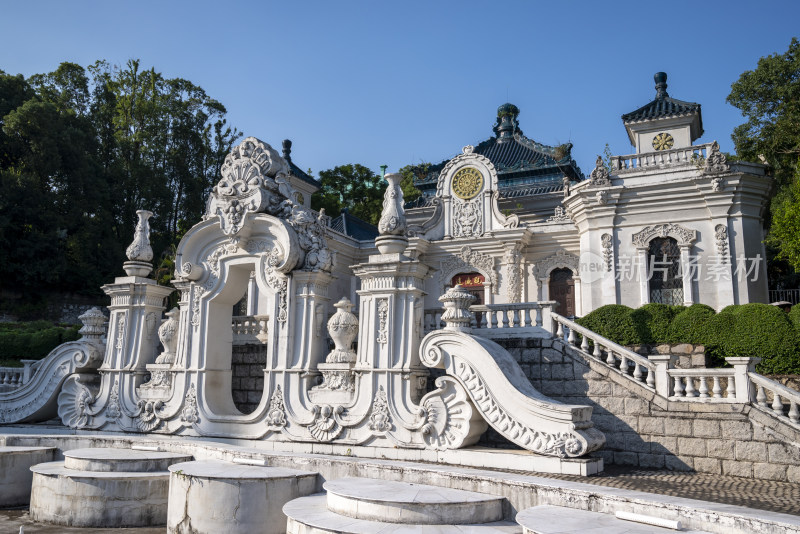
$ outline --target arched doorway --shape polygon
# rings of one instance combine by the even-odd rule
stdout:
[[[649,244],[648,257],[649,292],[650,302],[674,305],[680,305],[684,304],[683,283],[681,269],[681,255],[679,246],[676,240],[670,237],[652,239]]]
[[[549,299],[557,302],[555,312],[566,317],[573,317],[575,314],[575,286],[572,269],[564,268],[557,268],[550,271],[549,286]]]

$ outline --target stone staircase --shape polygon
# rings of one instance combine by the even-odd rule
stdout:
[[[327,493],[308,496],[290,501],[282,509],[288,519],[286,530],[287,534],[356,533],[364,534],[378,532],[385,534],[404,532],[435,532],[443,534],[469,532],[475,534],[496,532],[521,533],[521,527],[514,522],[504,521],[505,497],[419,484],[360,478],[344,478],[326,482],[323,486]]]
[[[64,526],[83,527],[137,527],[166,525],[168,491],[170,474],[167,470],[170,465],[193,459],[190,455],[167,452],[108,448],[89,448],[64,451],[65,460],[37,464],[30,468],[33,473],[31,489],[30,516],[35,520]]]

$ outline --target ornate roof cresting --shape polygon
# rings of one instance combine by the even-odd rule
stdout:
[[[334,258],[327,246],[324,226],[312,211],[296,203],[294,191],[288,179],[289,165],[270,145],[253,137],[247,137],[226,156],[221,169],[222,178],[213,189],[207,203],[206,218],[219,217],[220,229],[227,235],[231,236],[240,232],[244,225],[246,213],[265,213],[285,220],[297,233],[300,247],[304,253],[303,269],[331,271]]]

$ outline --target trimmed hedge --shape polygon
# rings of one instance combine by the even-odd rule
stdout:
[[[626,306],[613,304],[600,307],[576,322],[581,325],[621,345],[639,344],[642,336],[641,325],[637,325],[632,316],[634,310]]]
[[[763,374],[800,374],[800,306],[795,306],[789,315],[773,305],[753,303],[728,306],[717,314],[711,307],[696,303],[689,307],[649,304],[635,310],[623,305],[609,305],[598,308],[577,322],[583,326],[621,345],[632,345],[652,343],[687,343],[704,345],[711,365],[724,366],[726,357],[737,356],[761,357],[761,361],[756,370]]]
[[[80,336],[78,326],[63,327],[54,325],[47,321],[36,321],[29,323],[2,323],[0,330],[0,359],[30,359],[35,360],[43,358],[59,345],[65,342],[77,340]]]
[[[699,344],[703,343],[704,335],[706,323],[717,314],[712,307],[702,304],[693,304],[674,316],[667,330],[666,341],[670,343],[684,343]]]

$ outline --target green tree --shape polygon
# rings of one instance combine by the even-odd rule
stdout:
[[[346,164],[319,173],[321,187],[312,197],[311,202],[312,208],[316,210],[325,209],[327,215],[337,217],[345,207],[349,213],[377,226],[381,214],[383,197],[386,185],[382,178],[365,166],[358,164]]]
[[[775,54],[761,58],[755,70],[744,72],[732,86],[727,101],[741,111],[747,122],[735,128],[733,138],[738,155],[748,160],[759,161],[759,156],[763,156],[774,169],[776,179],[780,185],[785,185],[791,180],[800,157],[800,43],[797,38],[793,38],[786,53],[781,55]]]
[[[422,162],[424,163],[402,167],[399,171],[403,176],[403,179],[400,184],[406,202],[411,202],[419,198],[422,194],[420,190],[414,185],[414,181],[424,178],[428,174],[431,164]]]
[[[746,160],[767,162],[772,167],[778,191],[771,204],[771,223],[766,242],[769,246],[768,252],[785,261],[796,271],[800,271],[800,188],[798,185],[800,162],[800,43],[797,38],[793,38],[785,54],[774,54],[761,58],[754,70],[744,72],[733,85],[727,101],[741,111],[747,122],[735,128],[732,136],[738,155]],[[770,260],[770,272],[773,276],[778,273],[785,280],[792,280],[792,275],[778,262]]]
[[[154,210],[151,240],[157,258],[170,249],[190,225],[201,218],[209,191],[218,178],[220,165],[240,134],[225,123],[225,107],[187,79],[167,79],[153,68],[141,70],[139,60],[132,60],[120,68],[100,60],[86,69],[74,63],[63,63],[53,72],[28,78],[0,73],[0,266],[4,286],[25,293],[26,297],[53,290],[99,293],[99,285],[118,274],[136,222],[136,209]]]

